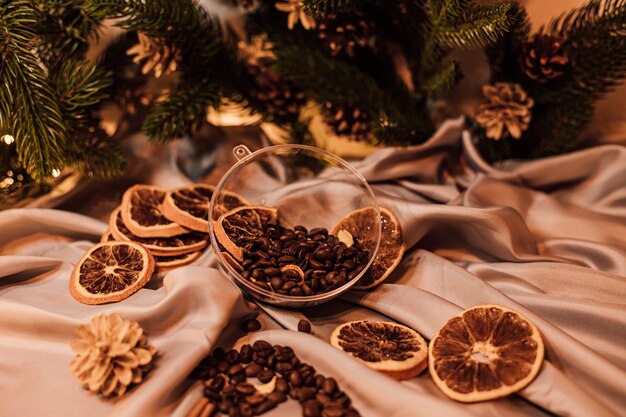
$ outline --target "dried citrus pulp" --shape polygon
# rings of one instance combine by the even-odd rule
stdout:
[[[169,219],[189,229],[207,233],[208,231],[208,213],[210,200],[216,188],[212,185],[198,184],[188,186],[179,188],[167,192],[162,207],[163,214]],[[220,194],[219,205],[215,208],[214,218],[218,217],[224,213],[237,207],[251,204],[241,196],[235,193],[224,190]]]
[[[361,279],[351,289],[363,290],[375,287],[387,278],[400,262],[405,251],[406,246],[403,241],[401,228],[398,220],[392,211],[380,206],[381,236],[377,256]],[[338,235],[341,239],[342,235],[357,240],[361,246],[373,251],[375,244],[377,225],[376,213],[373,208],[369,207],[354,211],[339,221],[331,230],[331,234]]]
[[[127,228],[135,235],[141,237],[169,237],[179,235],[189,231],[179,224],[165,217],[162,211],[162,204],[168,191],[157,186],[143,185],[135,185],[127,190],[124,194],[121,207],[121,216]]]
[[[544,345],[538,329],[527,319],[519,313],[504,307],[495,305],[479,305],[466,310],[451,319],[442,327],[431,341],[429,356],[429,371],[438,388],[450,398],[463,402],[474,402],[499,398],[518,391],[528,385],[537,374],[543,361],[544,353]]]
[[[255,239],[259,238],[263,233],[266,225],[276,223],[277,219],[277,209],[275,208],[260,206],[242,206],[234,209],[220,216],[214,225],[214,233],[219,242],[232,256],[236,261],[243,262],[243,251],[251,246]]]
[[[369,367],[399,380],[409,379],[414,377],[424,370],[427,364],[428,348],[426,341],[415,331],[405,326],[396,323],[375,321],[353,321],[338,326],[331,335],[330,341],[333,346],[347,353]]]
[[[149,280],[154,270],[154,257],[142,246],[133,242],[104,242],[96,245],[87,252],[74,268],[70,280],[70,292],[75,299],[86,304],[99,304],[119,301],[126,298],[144,286]]]

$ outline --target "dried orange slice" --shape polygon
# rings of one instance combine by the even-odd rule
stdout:
[[[141,237],[170,237],[182,234],[188,232],[189,230],[163,216],[162,207],[167,191],[159,187],[147,185],[135,185],[127,190],[124,194],[121,207],[121,214],[127,228],[135,235]]]
[[[183,226],[193,230],[204,232],[208,232],[208,212],[210,200],[215,191],[215,187],[211,185],[201,184],[192,185],[175,189],[168,192],[163,203],[162,210],[164,215],[169,219]],[[250,204],[246,199],[235,193],[223,190],[220,194],[219,204],[215,210],[214,218],[217,218],[226,212],[241,206]]]
[[[159,272],[164,272],[176,268],[187,265],[193,262],[200,257],[201,253],[198,251],[180,255],[168,256],[155,256],[156,267]]]
[[[409,379],[414,377],[424,370],[427,364],[428,347],[426,341],[415,331],[405,326],[393,322],[371,321],[364,320],[348,322],[337,327],[331,335],[330,341],[333,346],[347,353],[362,363],[371,368],[399,380]]]
[[[100,304],[120,301],[130,296],[144,286],[150,279],[154,270],[155,264],[153,256],[142,246],[133,242],[106,242],[96,244],[84,255],[74,268],[70,280],[70,293],[78,301],[85,304]]]
[[[263,234],[265,225],[276,223],[277,219],[277,209],[263,206],[242,206],[234,209],[222,215],[213,225],[215,235],[219,242],[232,256],[236,261],[243,262],[243,251],[251,246],[252,242],[257,238]]]
[[[442,327],[431,341],[429,364],[431,376],[440,390],[452,399],[463,402],[475,402],[499,398],[520,390],[530,383],[537,374],[542,364],[544,356],[544,345],[538,329],[527,319],[519,313],[499,305],[479,305],[466,310],[451,319]]]
[[[381,239],[376,258],[364,275],[351,289],[364,290],[372,288],[380,284],[390,275],[400,262],[405,251],[406,246],[403,241],[400,223],[394,214],[384,207],[380,207],[381,233]],[[370,207],[354,211],[339,221],[331,230],[331,234],[337,235],[343,241],[356,239],[360,246],[372,252],[375,246],[375,237],[377,228],[375,210]]]
[[[135,235],[127,228],[122,218],[119,208],[112,212],[109,222],[109,227],[115,239],[121,241],[133,241],[141,244],[149,250],[154,256],[173,256],[180,255],[201,250],[207,246],[208,242],[206,234],[195,232],[190,232],[172,237],[166,238],[142,238]]]

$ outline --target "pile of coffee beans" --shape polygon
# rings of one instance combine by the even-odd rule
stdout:
[[[290,346],[271,345],[268,341],[258,340],[252,345],[243,345],[239,351],[232,349],[228,351],[218,347],[205,358],[195,371],[195,376],[204,380],[204,395],[209,401],[213,415],[223,414],[232,417],[249,417],[263,414],[291,398],[301,403],[303,417],[357,417],[361,415],[351,406],[351,400],[345,392],[341,391],[336,381],[316,372],[315,368],[299,360]],[[273,391],[265,393],[248,380],[255,378],[265,385],[275,379],[275,385]]]
[[[357,241],[349,247],[336,236],[332,235],[324,228],[316,228],[309,230],[302,226],[296,226],[292,229],[270,224],[265,226],[264,232],[244,253],[241,275],[259,287],[282,295],[297,296],[308,296],[328,292],[340,287],[356,277],[365,267],[369,260],[369,251],[359,247]],[[296,266],[301,270],[286,268],[287,266]]]

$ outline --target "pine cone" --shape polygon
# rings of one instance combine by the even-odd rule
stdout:
[[[355,14],[340,14],[336,16],[327,18],[319,23],[318,28],[318,36],[325,44],[329,50],[332,56],[336,56],[342,51],[348,56],[353,57],[356,47],[364,48],[369,42],[372,37],[372,24],[365,20],[362,14],[358,13]]]
[[[122,396],[130,385],[140,383],[144,375],[150,368],[151,363],[156,353],[156,349],[152,346],[148,345],[143,330],[137,322],[122,319],[118,313],[96,316],[89,325],[82,325],[77,328],[78,339],[72,341],[71,346],[76,355],[70,363],[70,367],[78,381],[93,393],[99,393],[106,397],[115,396]]]
[[[268,114],[283,120],[297,115],[301,108],[306,103],[306,96],[305,92],[289,81],[282,79],[276,71],[271,68],[271,61],[267,59],[255,59],[248,61],[248,67],[249,73],[256,79],[256,85],[251,91],[252,96],[264,104]]]
[[[355,106],[348,104],[337,104],[330,102],[326,102],[323,109],[324,120],[336,134],[352,140],[359,141],[365,139],[371,130],[371,118],[368,113]]]
[[[475,120],[486,129],[486,136],[497,141],[504,137],[510,136],[516,139],[520,139],[523,131],[527,129],[531,120],[531,112],[534,102],[518,84],[504,83],[497,83],[494,85],[487,85],[483,86],[483,92],[486,102],[480,104]]]
[[[182,52],[175,46],[171,46],[163,39],[151,38],[142,33],[138,33],[138,43],[132,47],[127,52],[128,55],[133,56],[133,62],[139,64],[143,63],[142,72],[144,74],[154,71],[155,78],[159,78],[163,73],[167,75],[176,71],[178,65],[182,59]]]
[[[535,34],[532,40],[523,45],[522,65],[525,73],[528,77],[542,84],[550,80],[560,77],[564,72],[569,62],[568,56],[563,47],[563,40],[557,37],[543,34]]]

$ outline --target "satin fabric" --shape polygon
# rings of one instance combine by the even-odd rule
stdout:
[[[74,264],[107,227],[104,223],[78,214],[48,209],[16,209],[0,213],[0,396],[0,416],[184,416],[202,394],[201,384],[186,377],[214,346],[232,347],[258,339],[291,346],[320,372],[336,378],[363,416],[398,417],[422,415],[461,417],[466,416],[626,416],[626,226],[626,149],[611,144],[556,157],[530,161],[510,161],[494,168],[481,159],[460,119],[446,122],[428,142],[420,146],[383,149],[354,165],[371,184],[381,204],[393,210],[400,220],[408,250],[402,263],[386,282],[371,292],[351,291],[329,303],[309,309],[287,310],[245,301],[238,289],[218,270],[210,249],[193,264],[154,278],[147,287],[120,303],[98,306],[81,305],[68,292],[68,279]],[[328,337],[337,324],[356,319],[392,320],[412,327],[429,340],[451,316],[476,304],[501,304],[523,313],[539,327],[546,345],[546,360],[537,378],[516,396],[477,404],[462,404],[448,399],[436,387],[427,373],[401,383],[368,369],[328,344]],[[139,321],[160,353],[155,368],[146,380],[121,400],[105,400],[90,394],[75,383],[68,366],[73,354],[69,346],[77,326],[104,312],[119,312],[123,317]],[[267,413],[268,417],[301,415],[300,406],[292,400]],[[244,318],[256,316],[263,323],[263,331],[247,335],[239,328]],[[323,199],[328,190],[296,187],[290,193],[309,192],[312,200]],[[301,317],[312,321],[313,335],[296,332]]]

